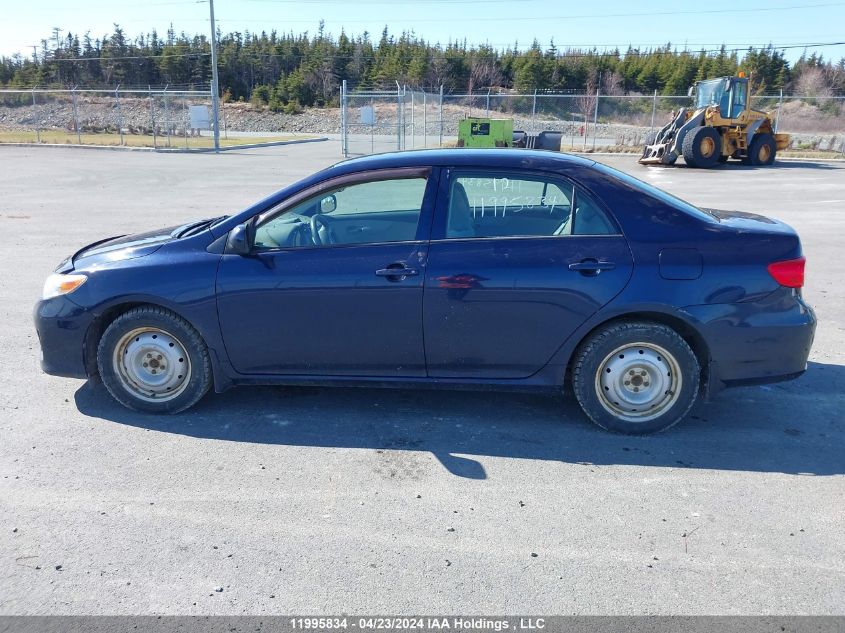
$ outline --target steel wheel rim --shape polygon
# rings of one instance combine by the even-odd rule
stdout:
[[[606,356],[600,365],[595,378],[595,390],[602,407],[616,417],[628,422],[643,423],[657,418],[674,405],[679,399],[682,386],[682,377],[679,364],[673,355],[661,346],[651,343],[640,342],[621,346]]]
[[[758,155],[759,162],[764,163],[768,161],[770,157],[771,153],[771,149],[768,145],[764,143],[760,148]]]
[[[178,338],[161,329],[153,327],[135,328],[123,335],[114,348],[113,355],[113,368],[121,383],[132,395],[147,402],[165,402],[178,397],[188,386],[191,376],[191,364],[186,350]]]
[[[715,143],[712,138],[706,137],[702,139],[700,147],[701,152],[703,157],[708,158],[714,153],[715,149]]]

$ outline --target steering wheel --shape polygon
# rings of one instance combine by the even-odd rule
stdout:
[[[315,245],[335,244],[332,236],[329,221],[324,214],[316,214],[311,217],[310,222],[311,238]],[[326,239],[324,241],[320,234],[320,228],[325,228],[326,232]]]

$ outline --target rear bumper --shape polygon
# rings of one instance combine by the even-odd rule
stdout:
[[[89,312],[75,304],[65,297],[57,297],[36,303],[34,311],[34,321],[41,349],[41,366],[44,372],[52,375],[75,378],[87,378],[85,363],[85,338],[93,317]]]
[[[683,309],[698,322],[711,355],[709,390],[711,394],[728,387],[778,382],[797,378],[805,371],[816,328],[816,316],[811,307],[805,304],[797,292],[784,288],[757,302],[694,306]]]

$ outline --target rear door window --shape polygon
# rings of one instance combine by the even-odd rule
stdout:
[[[578,235],[603,235],[616,233],[615,229],[598,205],[579,189],[566,180],[552,177],[503,173],[489,174],[456,172],[452,174],[445,231],[445,238],[544,237]]]

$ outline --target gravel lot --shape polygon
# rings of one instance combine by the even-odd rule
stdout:
[[[641,614],[842,614],[845,610],[845,314],[843,238],[845,231],[845,163],[782,162],[776,169],[727,166],[711,171],[641,168],[629,157],[599,157],[700,205],[766,213],[789,222],[801,232],[808,261],[807,296],[821,319],[808,373],[797,382],[725,391],[711,404],[698,404],[688,422],[659,437],[633,438],[610,435],[590,425],[570,397],[393,390],[251,388],[210,396],[189,413],[167,419],[133,414],[112,403],[101,387],[41,374],[31,311],[45,277],[65,255],[98,238],[233,211],[339,157],[337,141],[212,155],[178,155],[66,148],[0,148],[0,226],[2,230],[0,308],[0,614],[540,613]]]

